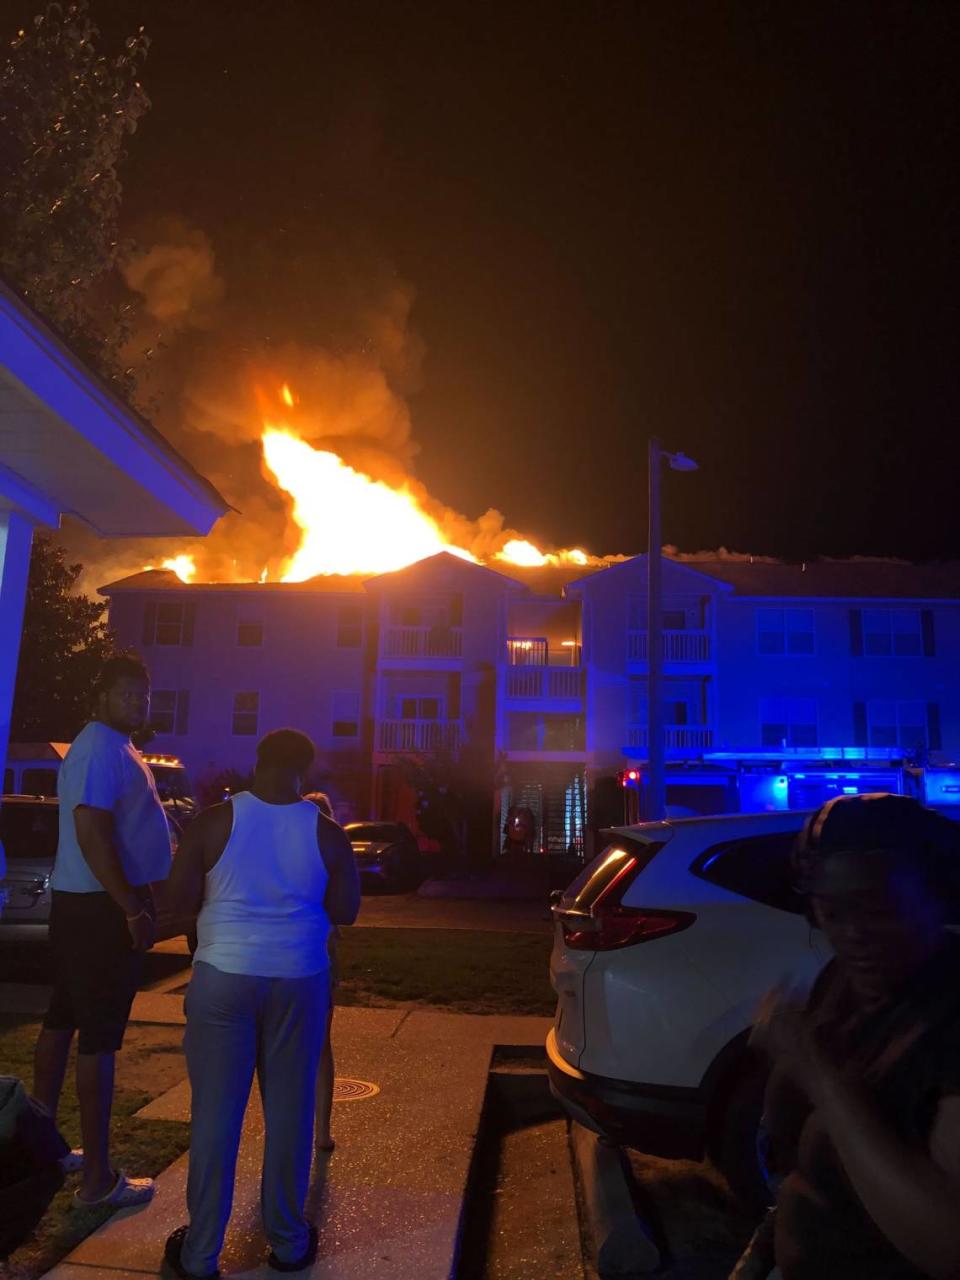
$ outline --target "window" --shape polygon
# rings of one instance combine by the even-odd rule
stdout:
[[[258,647],[262,645],[263,635],[263,628],[260,622],[239,622],[237,633],[237,644],[242,647]]]
[[[193,644],[195,614],[195,607],[192,603],[174,602],[150,602],[145,605],[144,612],[143,641],[144,645],[189,646]]]
[[[258,729],[259,705],[259,692],[246,691],[234,694],[232,726],[232,733],[236,736],[256,736]]]
[[[56,854],[59,834],[58,807],[52,804],[7,802],[0,806],[0,841],[9,860],[53,861]]]
[[[900,748],[909,751],[928,747],[928,717],[926,704],[922,702],[882,700],[870,700],[867,705],[868,733],[868,746],[884,748]]]
[[[774,834],[755,836],[713,846],[700,855],[690,868],[694,875],[738,895],[793,914],[804,914],[804,899],[792,888],[790,856],[796,837],[796,832],[783,832]]]
[[[399,718],[403,720],[438,720],[443,718],[443,700],[436,696],[416,697],[408,696],[399,698]]]
[[[925,652],[924,631],[919,610],[899,609],[866,609],[861,612],[863,654],[870,656],[919,656]]]
[[[50,768],[34,767],[24,769],[21,776],[20,790],[24,795],[52,797],[57,796],[57,770]]]
[[[758,608],[757,613],[757,645],[759,653],[771,655],[804,655],[814,653],[814,615],[811,609],[788,608],[784,609]]]
[[[185,734],[188,730],[189,700],[189,690],[154,690],[151,696],[151,727],[159,734]]]
[[[337,647],[344,649],[361,648],[363,641],[363,606],[350,605],[339,607],[337,618]]]
[[[331,736],[335,738],[355,738],[359,736],[359,695],[351,690],[335,691],[332,698],[332,715]]]
[[[778,749],[783,747],[798,748],[815,747],[818,741],[817,712],[815,698],[762,698],[760,706],[761,745],[766,748]]]

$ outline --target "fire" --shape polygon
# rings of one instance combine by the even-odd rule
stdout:
[[[472,559],[469,551],[448,545],[434,519],[426,513],[406,487],[395,489],[352,468],[331,451],[317,450],[286,428],[268,424],[262,436],[264,460],[278,483],[293,498],[293,518],[304,534],[298,549],[283,571],[283,581],[301,581],[320,574],[385,573],[444,550]]]
[[[261,439],[264,465],[277,485],[292,498],[292,517],[301,532],[300,545],[278,574],[272,565],[263,567],[257,581],[275,580],[298,582],[320,575],[378,574],[394,571],[442,551],[476,562],[478,556],[458,542],[473,542],[487,559],[526,568],[557,566],[599,566],[608,562],[578,548],[545,552],[529,540],[506,531],[492,541],[489,532],[479,533],[481,526],[427,501],[430,512],[410,484],[392,486],[347,464],[337,453],[312,446],[291,423],[299,419],[300,399],[286,382],[270,393],[256,392],[264,417]],[[164,560],[161,567],[173,571],[185,584],[193,581],[198,571],[194,554],[183,553]],[[444,533],[444,524],[455,533]]]
[[[589,555],[581,549],[577,548],[545,553],[540,551],[533,543],[525,539],[512,539],[507,541],[501,550],[497,552],[496,559],[522,567],[537,567],[567,565],[584,566],[603,563],[601,558]]]
[[[193,555],[186,553],[181,553],[174,557],[164,559],[161,563],[160,568],[174,572],[184,583],[191,583],[197,574],[197,565]],[[144,566],[145,571],[157,567],[151,564]]]

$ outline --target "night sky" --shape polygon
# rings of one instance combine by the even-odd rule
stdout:
[[[494,504],[516,526],[549,543],[607,553],[645,547],[645,444],[651,432],[699,460],[701,472],[667,480],[664,538],[688,550],[721,546],[794,558],[861,553],[936,558],[958,555],[958,212],[960,6],[948,3],[489,3],[322,3],[300,0],[93,0],[106,34],[143,22],[154,40],[144,79],[154,107],[132,143],[124,177],[128,222],[172,212],[210,235],[231,302],[271,342],[318,330],[333,347],[351,340],[338,323],[373,277],[405,280],[417,293],[411,323],[426,346],[421,375],[410,395],[419,475],[439,498],[471,516]]]

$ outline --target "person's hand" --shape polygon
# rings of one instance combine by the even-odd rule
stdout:
[[[155,941],[156,928],[154,919],[147,907],[143,906],[141,910],[135,915],[126,917],[132,945],[135,951],[146,952],[152,947]]]

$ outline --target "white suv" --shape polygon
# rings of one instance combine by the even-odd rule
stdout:
[[[811,927],[790,882],[789,853],[806,813],[783,812],[674,820],[612,829],[609,843],[553,905],[556,928],[550,975],[558,997],[557,1018],[546,1043],[552,1091],[576,1120],[616,1141],[659,1156],[697,1158],[710,1154],[740,1195],[756,1203],[766,1193],[756,1138],[766,1071],[746,1046],[752,1019],[763,994],[786,974],[811,983],[830,955],[825,939]]]

